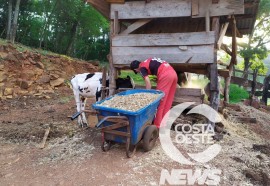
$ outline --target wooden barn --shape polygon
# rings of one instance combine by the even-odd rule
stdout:
[[[228,101],[228,86],[233,67],[237,63],[236,58],[237,50],[236,37],[241,37],[246,34],[250,34],[253,30],[254,25],[258,8],[259,0],[86,0],[89,3],[111,21],[111,45],[109,58],[111,74],[110,89],[112,93],[115,86],[114,76],[118,70],[128,68],[132,60],[144,60],[150,57],[158,57],[170,62],[179,75],[182,73],[187,72],[207,75],[210,81],[210,101],[211,105],[214,109],[218,109],[219,99],[219,90],[218,75],[226,78],[225,101]],[[217,52],[220,48],[225,51],[231,56],[231,64],[225,64],[225,69],[218,69],[218,64],[223,62],[217,61]],[[232,37],[232,50],[222,43],[224,35]]]

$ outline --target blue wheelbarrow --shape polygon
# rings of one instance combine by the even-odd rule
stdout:
[[[164,95],[163,91],[153,90],[137,89],[133,89],[118,93],[117,95],[126,95],[138,93],[148,93],[159,94],[158,98],[154,101],[143,108],[135,112],[113,108],[106,107],[99,104],[105,101],[113,98],[113,96],[96,103],[91,106],[97,111],[98,122],[95,127],[101,131],[103,140],[101,147],[103,151],[108,151],[113,143],[126,143],[126,153],[127,157],[131,157],[135,154],[137,146],[141,140],[143,143],[143,147],[145,151],[150,151],[154,146],[158,137],[158,130],[156,126],[152,124],[155,114],[159,105],[160,101]]]

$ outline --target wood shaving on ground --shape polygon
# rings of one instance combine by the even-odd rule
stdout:
[[[111,108],[115,108],[130,111],[137,111],[155,101],[160,95],[161,94],[145,93],[134,93],[136,94],[124,95],[117,95],[110,99],[105,101],[100,104],[99,105]]]

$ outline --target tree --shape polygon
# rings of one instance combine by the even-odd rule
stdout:
[[[19,14],[20,0],[16,0],[15,2],[13,0],[9,0],[8,3],[8,13],[7,30],[7,39],[14,43],[16,35],[17,30],[18,18]],[[13,4],[15,3],[15,8],[13,12]]]
[[[244,70],[243,77],[244,79],[248,79],[248,70],[252,67],[253,71],[257,68],[255,67],[260,67],[260,69],[263,64],[263,63],[258,66],[254,63],[261,61],[267,57],[268,53],[267,49],[265,45],[270,42],[270,15],[269,17],[270,11],[270,1],[268,0],[261,0],[259,7],[259,11],[257,16],[257,20],[254,27],[254,31],[249,35],[247,39],[247,43],[240,45],[241,48],[240,53],[241,57],[245,60],[243,62]],[[255,71],[261,71],[259,69]]]

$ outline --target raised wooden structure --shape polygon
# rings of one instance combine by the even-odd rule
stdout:
[[[128,68],[131,61],[136,60],[142,61],[150,57],[159,57],[169,62],[178,73],[188,72],[207,75],[210,80],[210,84],[211,96],[210,101],[213,108],[217,110],[219,102],[219,91],[218,74],[226,78],[226,84],[229,84],[233,65],[236,64],[236,37],[240,37],[244,34],[248,34],[252,32],[258,7],[258,0],[86,0],[111,21],[111,48],[109,57],[111,74],[113,75],[110,84],[111,95],[113,94],[115,86],[114,78],[118,69]],[[227,50],[232,57],[231,64],[227,69],[218,70],[217,59],[217,50],[227,48],[221,43],[224,35],[232,36],[233,46],[231,50]]]

